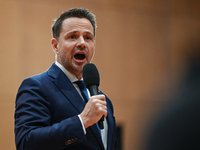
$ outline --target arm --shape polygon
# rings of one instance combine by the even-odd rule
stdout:
[[[70,146],[73,144],[77,144],[84,141],[85,138],[81,123],[77,115],[69,118],[65,119],[58,123],[52,123],[52,116],[51,107],[49,101],[48,92],[42,84],[37,80],[29,78],[24,81],[20,87],[16,99],[15,122],[15,136],[16,146],[18,150],[31,150],[60,149]]]

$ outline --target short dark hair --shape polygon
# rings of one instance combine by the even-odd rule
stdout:
[[[52,27],[52,31],[53,37],[57,39],[58,41],[59,39],[60,33],[62,29],[62,24],[65,19],[73,17],[84,18],[88,19],[91,23],[93,27],[94,33],[94,38],[95,36],[96,26],[96,22],[95,15],[87,10],[88,9],[82,8],[74,8],[69,10],[68,10],[62,13],[59,18],[56,19]]]

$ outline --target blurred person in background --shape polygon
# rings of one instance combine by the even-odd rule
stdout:
[[[170,104],[162,111],[153,127],[150,131],[147,141],[146,150],[200,150],[200,52],[200,47],[195,45],[190,48],[193,53],[191,55],[187,55],[188,57],[188,64],[186,64],[187,69],[185,78],[182,83],[178,93],[175,97],[171,99]]]

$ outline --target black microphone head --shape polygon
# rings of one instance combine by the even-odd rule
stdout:
[[[98,70],[97,70],[96,66],[92,63],[90,63],[86,64],[83,68],[83,69],[82,73],[84,82],[87,88],[91,86],[91,85],[95,85],[99,86],[100,79]]]

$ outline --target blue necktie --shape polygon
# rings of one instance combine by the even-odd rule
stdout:
[[[89,98],[86,87],[84,83],[84,81],[80,80],[73,82],[78,85],[82,95],[86,103],[88,103],[86,102],[90,99]],[[101,136],[101,129],[99,127],[97,122],[96,124],[100,134]]]
[[[78,80],[80,81],[73,82],[77,84],[85,101],[87,104],[88,99],[89,101],[89,96],[88,96],[86,87],[83,81],[82,80]]]

